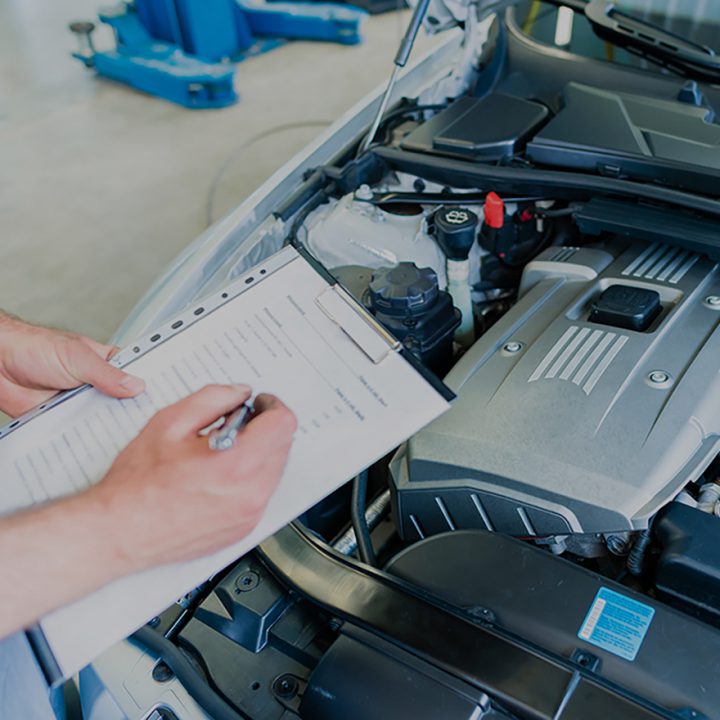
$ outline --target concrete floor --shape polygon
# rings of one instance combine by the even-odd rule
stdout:
[[[0,307],[34,322],[64,327],[104,340],[113,332],[163,267],[206,227],[209,190],[214,186],[213,219],[232,208],[335,118],[387,77],[393,56],[408,17],[407,11],[368,18],[363,46],[352,47],[297,41],[239,65],[236,81],[242,102],[230,108],[214,111],[190,111],[97,78],[69,57],[75,40],[66,30],[67,21],[93,17],[100,0],[0,0]],[[434,40],[420,36],[416,52],[426,50]],[[108,32],[97,33],[98,47],[110,44]]]

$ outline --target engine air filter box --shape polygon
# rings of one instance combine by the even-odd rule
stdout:
[[[509,157],[520,150],[527,139],[545,122],[549,115],[548,109],[542,104],[502,93],[492,93],[482,98],[460,98],[409,134],[401,143],[402,149],[438,154],[459,156],[465,158],[486,161],[491,161]]]

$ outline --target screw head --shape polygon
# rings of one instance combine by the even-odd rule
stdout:
[[[620,535],[609,535],[605,538],[607,547],[612,554],[619,555],[626,555],[628,551],[628,543],[627,538]]]
[[[712,307],[716,307],[720,308],[720,296],[716,295],[711,295],[705,298],[705,302],[708,306]]]
[[[153,667],[152,676],[153,680],[159,683],[167,682],[173,678],[174,674],[170,667],[162,660]]]
[[[521,351],[523,346],[522,343],[516,341],[512,341],[507,343],[503,346],[503,350],[508,353],[515,354]]]
[[[648,382],[652,385],[667,385],[670,381],[670,376],[663,370],[654,370],[647,375]]]
[[[496,619],[495,613],[491,610],[487,608],[481,606],[477,606],[469,609],[468,614],[482,622],[491,623],[495,623]]]
[[[238,577],[235,582],[236,590],[237,593],[248,592],[254,590],[259,585],[260,579],[259,575],[252,571],[247,571]]]
[[[300,688],[298,681],[295,677],[289,674],[285,674],[277,678],[273,684],[273,690],[276,695],[284,699],[290,699],[296,696]]]

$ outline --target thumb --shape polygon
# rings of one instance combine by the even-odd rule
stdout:
[[[73,345],[69,360],[70,368],[73,374],[78,381],[89,384],[108,395],[119,398],[126,398],[136,396],[144,390],[145,384],[143,380],[137,377],[130,375],[108,363],[106,359],[85,344],[79,343]]]

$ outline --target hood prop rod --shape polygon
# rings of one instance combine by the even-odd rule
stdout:
[[[388,105],[401,68],[405,66],[408,60],[415,42],[419,29],[431,0],[418,0],[409,23],[394,59],[394,67],[371,127],[361,146],[361,153],[366,151],[370,146],[377,132]]]

